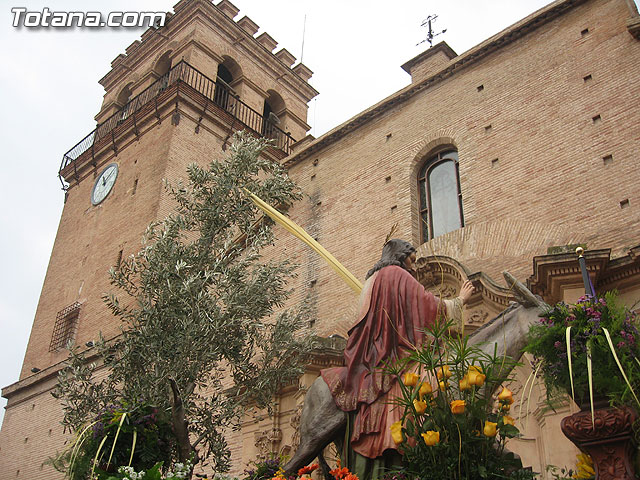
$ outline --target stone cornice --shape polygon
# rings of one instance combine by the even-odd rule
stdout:
[[[416,84],[412,84],[386,98],[323,135],[302,150],[289,156],[286,160],[285,165],[290,166],[309,157],[394,107],[412,98],[421,92],[454,75],[464,68],[476,63],[482,59],[563,14],[567,11],[588,0],[557,0],[557,1],[541,9],[464,53],[452,59],[450,63],[439,72]]]
[[[533,257],[533,275],[529,278],[527,283],[532,292],[542,296],[546,301],[554,303],[561,300],[563,288],[569,286],[582,285],[582,277],[576,253],[563,253]],[[611,260],[611,249],[587,250],[584,254],[588,271],[596,291],[605,291],[615,289],[623,289],[629,285],[635,285],[640,277],[640,245],[629,249],[627,255]]]

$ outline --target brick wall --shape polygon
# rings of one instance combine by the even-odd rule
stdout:
[[[589,248],[612,248],[615,255],[638,243],[639,175],[634,161],[640,148],[639,44],[624,28],[629,13],[624,0],[590,0],[474,62],[468,62],[452,74],[405,98],[415,83],[368,110],[379,112],[366,121],[367,111],[317,141],[294,155],[289,171],[306,196],[288,213],[360,279],[377,259],[391,225],[398,223],[397,235],[419,244],[416,175],[422,160],[442,144],[458,149],[465,227],[420,246],[420,255],[441,254],[452,256],[474,271],[484,271],[497,280],[502,269],[509,269],[523,281],[531,272],[531,257],[546,253],[547,246],[586,242]],[[125,256],[138,250],[143,231],[151,220],[162,218],[171,211],[171,203],[162,186],[162,179],[178,180],[191,161],[206,162],[219,155],[229,129],[209,112],[194,131],[202,110],[181,102],[179,123],[172,122],[173,111],[164,111],[162,121],[118,153],[101,157],[97,171],[114,160],[121,168],[114,190],[100,206],[92,207],[88,199],[94,182],[92,174],[70,189],[41,296],[21,376],[24,387],[11,395],[0,437],[0,470],[16,478],[56,478],[40,461],[60,447],[63,437],[55,428],[61,412],[47,392],[49,383],[31,377],[31,367],[46,368],[62,360],[65,354],[48,352],[55,313],[75,301],[82,301],[77,337],[79,345],[94,338],[100,329],[107,337],[119,329],[99,297],[110,289],[106,272],[122,250]],[[315,327],[319,335],[345,334],[353,319],[355,294],[309,249],[277,226],[278,243],[266,252],[267,258],[289,258],[300,265],[289,306],[308,299],[318,320]],[[235,472],[241,472],[247,459],[241,435],[230,436]],[[248,65],[245,72],[260,76],[258,65]]]

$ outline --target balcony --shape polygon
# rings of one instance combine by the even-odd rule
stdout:
[[[266,117],[243,102],[228,85],[221,81],[215,82],[184,61],[181,61],[163,76],[138,95],[133,98],[119,111],[100,124],[72,148],[64,154],[59,171],[59,175],[64,187],[63,172],[76,171],[77,163],[90,154],[93,159],[95,153],[110,143],[117,152],[116,138],[132,125],[137,134],[136,113],[155,107],[157,112],[157,102],[158,96],[175,85],[179,87],[185,86],[196,91],[221,110],[220,115],[226,117],[230,123],[230,129],[246,129],[256,135],[271,140],[272,146],[287,155],[291,152],[291,146],[295,141],[289,133],[285,132],[276,125],[273,116]],[[122,125],[130,119],[126,126]]]

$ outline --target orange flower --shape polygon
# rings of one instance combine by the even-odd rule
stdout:
[[[469,379],[467,375],[465,375],[462,380],[459,381],[459,389],[462,391],[470,390],[471,386],[469,382]]]
[[[504,415],[506,416],[503,416],[503,424],[506,425],[510,425],[515,426],[515,422],[514,418],[508,415]]]
[[[513,395],[511,391],[505,387],[503,387],[503,389],[499,395],[498,394],[498,399],[501,403],[510,405],[514,403]]]
[[[351,475],[351,472],[345,467],[339,468],[341,467],[337,467],[337,468],[330,471],[329,473],[334,476],[335,480],[340,480],[344,479],[349,475]]]
[[[482,373],[482,369],[477,366],[473,365],[469,367],[467,375],[468,377],[468,381],[470,385],[481,386],[483,385],[486,377],[487,376]]]
[[[420,377],[417,374],[409,372],[404,374],[403,383],[407,386],[411,387],[416,386]]]
[[[311,464],[313,465],[303,467],[298,470],[298,476],[301,476],[310,473],[319,468],[319,464]]]
[[[464,413],[466,404],[464,400],[452,400],[450,404],[451,412],[454,414],[460,414]]]
[[[443,391],[447,388],[447,383],[446,385],[445,381],[439,381],[439,388],[442,392]]]
[[[448,379],[452,376],[452,372],[450,371],[450,367],[447,365],[445,365],[441,367],[436,370],[438,380],[442,380],[444,376],[447,380]]]
[[[402,443],[403,442],[402,425],[402,421],[398,421],[393,423],[390,427],[392,438],[395,444],[398,445]]]
[[[413,404],[417,414],[422,414],[426,411],[427,405],[428,404],[424,401],[418,400],[417,399],[413,401]]]
[[[421,398],[426,395],[430,395],[432,392],[432,387],[430,383],[426,382],[422,382],[420,385],[419,390],[419,394]]]
[[[485,423],[483,431],[484,435],[488,437],[495,437],[497,433],[496,426],[497,428],[497,423],[495,422],[485,421]]]
[[[433,446],[439,443],[440,437],[440,432],[436,431],[427,431],[426,433],[422,433],[422,436],[426,445],[429,446]]]

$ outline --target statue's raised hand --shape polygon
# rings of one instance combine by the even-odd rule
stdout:
[[[463,304],[466,304],[475,290],[471,281],[470,280],[466,280],[463,284],[460,291],[459,298],[461,299]]]

